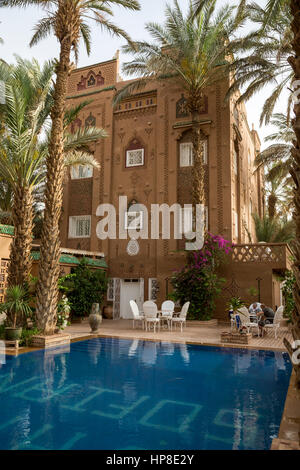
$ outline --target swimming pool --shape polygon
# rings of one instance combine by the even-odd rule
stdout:
[[[7,356],[5,364],[0,365],[0,449],[119,449],[175,449],[269,449],[272,440],[278,433],[291,371],[291,366],[287,354],[279,352],[233,349],[137,340],[125,340],[109,338],[97,338],[71,344],[70,348],[26,353],[17,357]]]

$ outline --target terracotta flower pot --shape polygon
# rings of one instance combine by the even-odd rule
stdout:
[[[103,313],[105,318],[108,319],[112,319],[113,317],[113,307],[111,306],[106,306],[105,308],[104,306]]]

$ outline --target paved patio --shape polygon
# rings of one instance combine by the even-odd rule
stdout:
[[[221,343],[220,338],[222,331],[230,331],[230,327],[226,325],[210,326],[200,326],[199,323],[188,322],[186,328],[181,334],[180,329],[171,332],[166,329],[156,332],[147,332],[140,328],[133,329],[131,320],[109,320],[105,319],[102,324],[98,336],[103,336],[116,337],[130,339],[145,339],[162,341],[179,342],[194,343],[206,345],[213,345],[257,349],[285,350],[283,343],[283,338],[286,337],[291,340],[292,338],[287,328],[280,329],[277,340],[274,337],[274,333],[269,331],[264,338],[259,338],[255,337],[251,339],[249,345],[238,345]],[[65,329],[64,332],[70,334],[72,340],[83,338],[87,338],[96,336],[90,333],[90,329],[87,319],[80,324],[73,324]]]

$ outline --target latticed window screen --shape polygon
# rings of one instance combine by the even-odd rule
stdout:
[[[0,302],[2,302],[4,301],[5,291],[7,287],[8,268],[9,264],[9,260],[5,259],[1,259],[0,264]]]
[[[116,279],[113,278],[109,279],[108,283],[107,296],[107,300],[110,301],[114,301],[114,294],[115,280]]]
[[[156,301],[157,301],[159,287],[158,282],[156,278],[150,278],[149,281],[149,287],[148,285],[149,292],[148,294],[149,300]]]
[[[190,143],[181,143],[180,146],[180,166],[182,167],[186,167],[193,166],[194,161],[193,154],[193,147],[192,143],[188,142]]]
[[[128,150],[126,153],[126,165],[127,167],[140,166],[144,165],[144,149],[139,149],[135,150]]]
[[[71,168],[71,178],[74,179],[78,179],[91,178],[93,175],[93,167],[89,165],[76,165]]]
[[[180,146],[180,166],[182,167],[186,167],[193,166],[194,164],[193,148],[193,144],[190,142],[186,142],[188,143],[181,143]],[[206,164],[208,163],[208,144],[207,140],[203,140],[202,142],[203,148],[203,163]]]
[[[94,76],[92,75],[91,75],[87,83],[89,87],[92,86],[94,86],[96,82],[96,80]]]
[[[69,236],[73,238],[85,238],[90,237],[91,231],[91,216],[74,216],[69,218]]]
[[[132,229],[138,230],[142,230],[143,228],[143,212],[141,211],[129,211],[125,213],[125,230]]]

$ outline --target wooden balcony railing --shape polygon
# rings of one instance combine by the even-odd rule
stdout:
[[[284,243],[259,243],[255,244],[241,244],[233,246],[232,257],[232,261],[242,263],[270,263],[274,265],[279,268],[288,269],[292,262],[292,253],[288,245]]]

